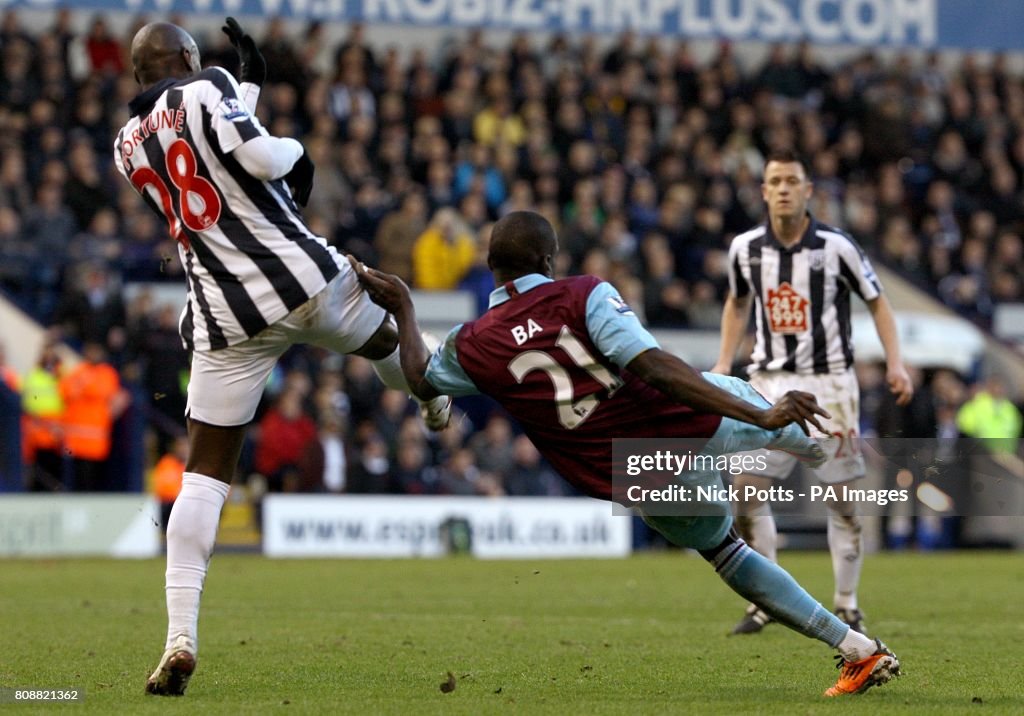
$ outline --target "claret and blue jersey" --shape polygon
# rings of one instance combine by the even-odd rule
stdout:
[[[717,431],[721,416],[696,412],[673,400],[629,372],[625,367],[642,352],[659,346],[611,285],[589,275],[554,281],[540,274],[529,274],[497,288],[491,295],[489,309],[480,319],[455,327],[430,359],[425,378],[441,393],[457,396],[483,393],[496,399],[515,417],[543,455],[569,482],[587,494],[604,499],[612,499],[612,438],[709,438]]]

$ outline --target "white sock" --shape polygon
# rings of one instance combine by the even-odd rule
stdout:
[[[850,662],[856,662],[866,658],[874,654],[877,649],[876,643],[871,639],[858,632],[851,628],[840,643],[837,648],[844,659]]]
[[[773,562],[777,562],[777,530],[770,503],[767,502],[746,510],[746,514],[737,519],[737,525],[744,539],[750,547]]]
[[[857,591],[863,559],[863,555],[860,518],[856,515],[844,516],[830,509],[827,531],[835,581],[834,608],[857,609]]]
[[[168,616],[167,649],[177,637],[182,634],[197,643],[197,627],[200,597],[215,541],[221,511],[229,491],[229,485],[219,480],[187,471],[183,476],[181,492],[175,502],[168,521],[167,544],[166,595]]]
[[[388,387],[394,389],[399,390],[414,398],[402,370],[400,359],[400,352],[397,347],[392,353],[383,359],[372,361],[373,367],[381,381]]]

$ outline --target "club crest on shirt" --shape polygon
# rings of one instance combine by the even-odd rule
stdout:
[[[606,299],[615,308],[616,312],[625,315],[634,315],[633,310],[618,296],[613,296]]]
[[[808,330],[810,301],[801,295],[788,282],[784,282],[776,288],[767,289],[766,310],[771,332],[781,334],[798,334]]]
[[[824,269],[826,261],[825,253],[824,249],[816,249],[809,252],[809,266],[812,271],[820,271]]]
[[[249,114],[248,110],[242,102],[235,98],[224,98],[220,104],[219,109],[225,119],[236,122],[240,120],[248,118]]]

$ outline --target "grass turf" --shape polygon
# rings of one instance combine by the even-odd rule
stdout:
[[[975,709],[984,713],[1024,713],[1024,629],[1019,606],[1024,584],[1022,557],[1012,554],[966,553],[923,555],[881,555],[868,558],[862,592],[870,631],[883,637],[902,659],[905,677],[860,696],[827,701],[819,695],[836,678],[830,649],[774,624],[758,637],[725,637],[744,607],[699,557],[676,554],[648,555],[620,561],[271,561],[255,556],[217,555],[212,564],[200,622],[201,662],[183,699],[144,697],[143,682],[161,654],[165,626],[161,561],[121,562],[96,560],[0,562],[0,686],[86,688],[85,702],[77,705],[16,707],[19,714],[73,710],[77,713],[595,713],[960,713]],[[832,570],[826,553],[783,553],[783,563],[814,595],[829,599]],[[444,694],[439,687],[451,671],[456,689]]]

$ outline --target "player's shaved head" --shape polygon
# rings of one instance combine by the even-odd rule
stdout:
[[[552,271],[552,259],[558,248],[557,237],[551,224],[540,214],[527,211],[517,211],[508,214],[493,225],[489,250],[488,265],[494,273],[498,283],[502,283],[530,273],[539,273],[550,276]]]
[[[155,22],[146,25],[137,32],[132,42],[131,53],[133,68],[137,82],[144,87],[151,85],[165,78],[181,78],[188,77],[200,70],[198,49],[195,41],[188,32],[176,25],[164,22]]]

